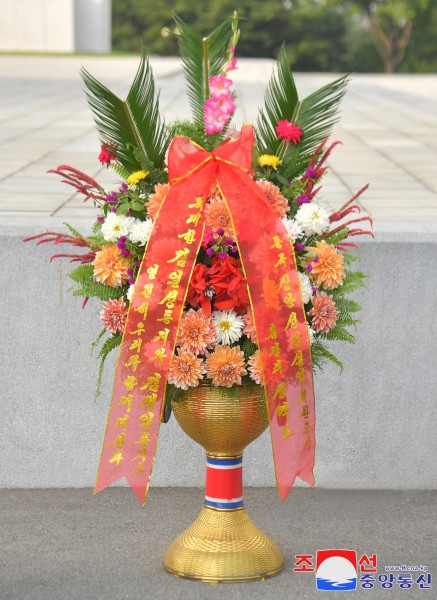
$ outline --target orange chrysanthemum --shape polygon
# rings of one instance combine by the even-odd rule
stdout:
[[[181,347],[177,349],[178,354],[173,356],[168,373],[168,382],[186,391],[190,387],[197,387],[200,380],[206,372],[204,365],[204,360],[189,352],[184,351]]]
[[[178,334],[178,339],[177,343],[186,351],[196,354],[203,354],[207,348],[212,348],[216,338],[216,329],[209,316],[206,316],[202,309],[197,310],[189,309],[182,317]]]
[[[215,348],[213,353],[208,354],[206,361],[207,376],[212,379],[213,385],[220,386],[231,387],[235,384],[241,385],[241,377],[246,374],[246,370],[244,360],[244,355],[239,346],[231,347],[226,345],[220,346],[220,345]]]
[[[254,321],[253,320],[253,316],[252,312],[249,307],[247,313],[243,317],[244,325],[243,332],[253,343],[257,343],[257,339]]]
[[[230,214],[223,200],[219,197],[213,197],[206,205],[204,211],[206,225],[212,228],[215,233],[220,228],[224,230],[223,236],[232,238],[235,236],[232,225]]]
[[[311,300],[313,307],[308,313],[312,318],[311,326],[316,332],[323,333],[329,332],[336,323],[338,315],[338,311],[332,298],[324,292],[318,292]]]
[[[128,310],[123,298],[120,298],[116,300],[109,300],[104,304],[100,313],[100,317],[106,329],[112,333],[123,332],[126,320]]]
[[[280,218],[285,217],[289,209],[288,201],[282,194],[278,187],[272,183],[263,179],[255,181],[265,195]]]
[[[259,349],[248,359],[248,370],[252,379],[258,384],[261,384],[263,381],[263,368],[261,358],[261,353]]]
[[[114,244],[105,244],[97,254],[93,263],[95,280],[111,287],[119,287],[129,278],[127,271],[130,267],[130,263],[128,259],[121,256],[119,248]]]
[[[154,193],[150,195],[148,201],[146,205],[147,211],[147,216],[153,220],[155,219],[158,212],[167,193],[170,188],[170,184],[157,184],[154,189]]]
[[[339,286],[343,281],[345,274],[345,270],[343,264],[343,256],[337,252],[335,246],[327,244],[325,240],[315,242],[317,247],[311,247],[307,249],[317,255],[318,261],[312,263],[312,269],[311,274],[315,279],[316,285],[321,286],[325,289],[333,289]]]

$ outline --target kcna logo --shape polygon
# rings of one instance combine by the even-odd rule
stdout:
[[[330,550],[322,550],[317,552],[316,559],[316,581],[318,590],[355,590],[357,586],[357,556],[355,551],[334,549]]]

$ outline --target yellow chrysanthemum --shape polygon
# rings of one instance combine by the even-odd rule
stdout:
[[[274,155],[268,154],[263,154],[258,157],[258,162],[261,167],[269,166],[276,170],[281,163],[282,162],[280,158]]]
[[[146,178],[149,173],[149,172],[141,170],[133,173],[127,178],[127,183],[130,185],[134,185],[138,183],[142,180]]]

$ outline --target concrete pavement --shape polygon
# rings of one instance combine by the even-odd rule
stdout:
[[[66,163],[88,172],[109,187],[117,178],[111,170],[102,169],[98,160],[99,144],[78,73],[81,63],[94,75],[120,94],[125,95],[138,67],[138,58],[47,57],[35,56],[0,56],[0,220],[10,222],[15,216],[74,218],[91,218],[94,213],[91,205],[86,205],[55,177],[45,174],[48,169]],[[343,105],[342,119],[332,137],[342,140],[343,146],[336,149],[331,161],[332,171],[325,184],[324,196],[335,206],[340,205],[368,181],[371,186],[362,201],[364,207],[378,222],[378,227],[401,222],[405,228],[426,231],[437,226],[437,75],[354,75]],[[257,109],[262,103],[265,87],[274,64],[270,59],[240,59],[239,70],[233,74],[239,99],[239,107],[236,117],[237,126],[256,119]],[[158,86],[161,90],[161,110],[167,120],[190,116],[178,59],[154,57],[152,62]],[[300,97],[305,96],[337,76],[329,74],[298,74],[296,79]]]
[[[246,507],[253,520],[279,543],[285,556],[285,568],[280,575],[266,581],[213,586],[203,583],[174,578],[163,571],[162,562],[164,551],[171,541],[194,520],[201,508],[203,489],[152,489],[145,508],[141,507],[131,492],[125,489],[110,489],[93,498],[91,490],[0,490],[0,513],[3,525],[0,531],[0,597],[5,600],[181,600],[225,598],[231,596],[235,600],[311,600],[325,597],[316,587],[314,573],[293,573],[295,554],[316,554],[317,550],[336,548],[356,550],[358,561],[363,554],[378,555],[374,589],[359,588],[352,592],[343,591],[338,597],[360,599],[406,598],[413,600],[434,598],[437,584],[437,511],[436,507],[437,491],[362,491],[295,489],[284,503],[280,503],[276,489],[246,489]],[[430,589],[422,589],[415,582],[410,589],[401,589],[395,579],[392,589],[383,589],[377,577],[386,573],[385,566],[426,566],[434,579]],[[413,572],[413,581],[419,575]]]

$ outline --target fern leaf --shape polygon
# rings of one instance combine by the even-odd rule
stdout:
[[[128,178],[131,173],[121,164],[117,162],[113,161],[110,165],[111,167],[116,173],[119,177],[125,180]]]
[[[105,341],[99,353],[100,362],[99,366],[97,384],[95,399],[100,395],[101,391],[101,386],[103,373],[104,369],[105,361],[109,353],[121,344],[122,339],[122,335],[119,333],[113,335]]]
[[[119,163],[130,172],[140,169],[140,165],[134,156],[131,147],[137,148],[144,152],[155,166],[160,167],[164,165],[165,153],[170,141],[170,135],[168,130],[160,119],[158,98],[155,94],[155,88],[153,74],[143,47],[139,67],[132,85],[125,101],[122,100],[97,80],[82,67],[81,74],[86,87],[86,94],[102,143],[110,144],[115,147],[114,153]]]
[[[66,222],[62,223],[67,227],[72,234],[77,237],[83,237],[81,233],[75,229],[72,225]]]
[[[345,228],[334,234],[328,236],[324,238],[326,242],[326,243],[330,244],[335,245],[339,243],[345,238],[348,236],[349,230],[350,229]]]
[[[209,77],[220,73],[227,60],[227,47],[230,39],[227,33],[232,17],[227,19],[203,39],[194,29],[176,15],[174,19],[179,30],[178,42],[187,86],[187,94],[193,117],[194,123],[204,129],[203,120],[205,102],[209,96]]]
[[[69,277],[74,281],[78,283],[83,284],[93,281],[94,268],[91,264],[82,265],[77,267],[69,273]]]
[[[349,343],[354,344],[356,340],[354,336],[342,326],[337,324],[336,326],[332,328],[329,332],[323,335],[324,340],[325,339],[339,341],[344,341]]]
[[[339,367],[341,373],[343,370],[343,363],[333,354],[319,341],[316,341],[312,346],[311,350],[312,352],[313,366],[320,369],[323,365],[323,363],[327,360],[331,361]]]

